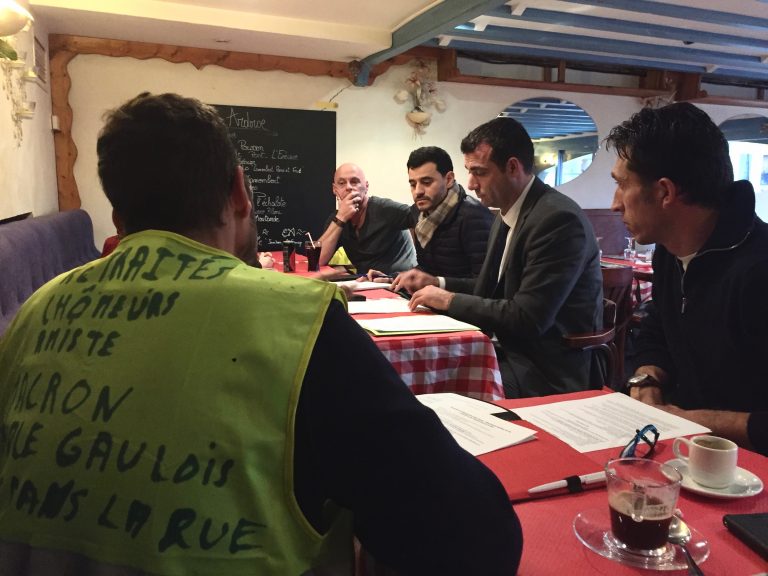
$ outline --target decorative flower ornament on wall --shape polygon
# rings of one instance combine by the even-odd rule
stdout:
[[[22,119],[34,117],[35,103],[27,99],[25,81],[38,78],[31,68],[27,68],[26,57],[28,52],[17,50],[20,35],[22,38],[22,46],[34,42],[34,34],[29,31],[34,20],[27,8],[29,3],[25,0],[0,0],[0,70],[2,74],[0,92],[4,92],[11,105],[10,109],[15,141],[19,147],[23,138]]]
[[[414,128],[414,135],[423,135],[431,121],[432,115],[428,108],[433,107],[439,112],[445,111],[446,107],[445,102],[437,97],[437,89],[431,68],[421,60],[414,64],[414,69],[405,81],[405,88],[398,91],[394,97],[395,101],[402,104],[410,100],[413,108],[406,115],[406,121]]]

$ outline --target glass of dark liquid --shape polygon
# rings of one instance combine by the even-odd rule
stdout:
[[[321,249],[321,245],[320,241],[307,241],[304,245],[308,263],[308,272],[315,272],[319,271],[320,265],[319,265]]]
[[[647,556],[660,556],[666,553],[669,527],[677,503],[682,477],[676,469],[669,465],[642,458],[621,458],[609,461],[606,465],[607,488],[612,537],[616,546],[631,553]]]
[[[282,245],[283,249],[283,272],[296,272],[296,241],[283,241]]]

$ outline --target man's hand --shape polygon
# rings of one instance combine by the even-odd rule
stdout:
[[[358,214],[360,205],[362,201],[362,197],[359,191],[353,191],[344,198],[339,200],[337,214],[336,213],[337,218],[344,222],[348,222],[349,221]]]
[[[388,284],[392,282],[392,278],[380,271],[373,269],[369,269],[368,273],[360,277],[359,280],[363,280],[375,282],[380,283],[384,283]]]
[[[428,286],[432,286],[436,287],[439,285],[437,278],[416,268],[403,272],[399,273],[390,286],[391,291],[405,290],[412,294],[421,289]]]
[[[648,386],[644,387],[635,387],[630,389],[630,396],[635,399],[648,404],[655,405],[663,404],[663,398],[662,391],[659,387],[653,386]]]
[[[274,268],[274,264],[275,262],[273,256],[271,252],[259,252],[258,257],[259,261],[263,269],[270,269]]]
[[[432,286],[427,286],[415,292],[409,302],[409,307],[412,312],[419,306],[425,306],[435,310],[439,310],[443,311],[448,309],[454,296],[454,293]]]

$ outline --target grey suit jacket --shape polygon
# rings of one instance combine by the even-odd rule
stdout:
[[[450,316],[473,324],[497,336],[502,352],[499,359],[507,395],[534,396],[588,389],[592,353],[567,349],[562,342],[562,334],[590,332],[602,326],[602,280],[598,247],[592,226],[582,210],[575,202],[536,178],[525,200],[512,237],[505,270],[498,282],[493,270],[492,253],[500,234],[507,229],[499,215],[493,223],[484,264],[476,280],[446,278],[446,288],[456,293],[447,312]]]

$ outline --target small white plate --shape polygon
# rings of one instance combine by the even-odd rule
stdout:
[[[703,486],[693,481],[688,472],[688,468],[687,463],[683,460],[675,458],[666,462],[666,464],[670,465],[678,470],[682,476],[682,480],[681,487],[695,493],[716,498],[724,498],[724,499],[749,497],[759,494],[763,489],[763,483],[759,477],[752,473],[744,469],[737,467],[735,479],[734,483],[727,487],[723,488],[714,488]]]

